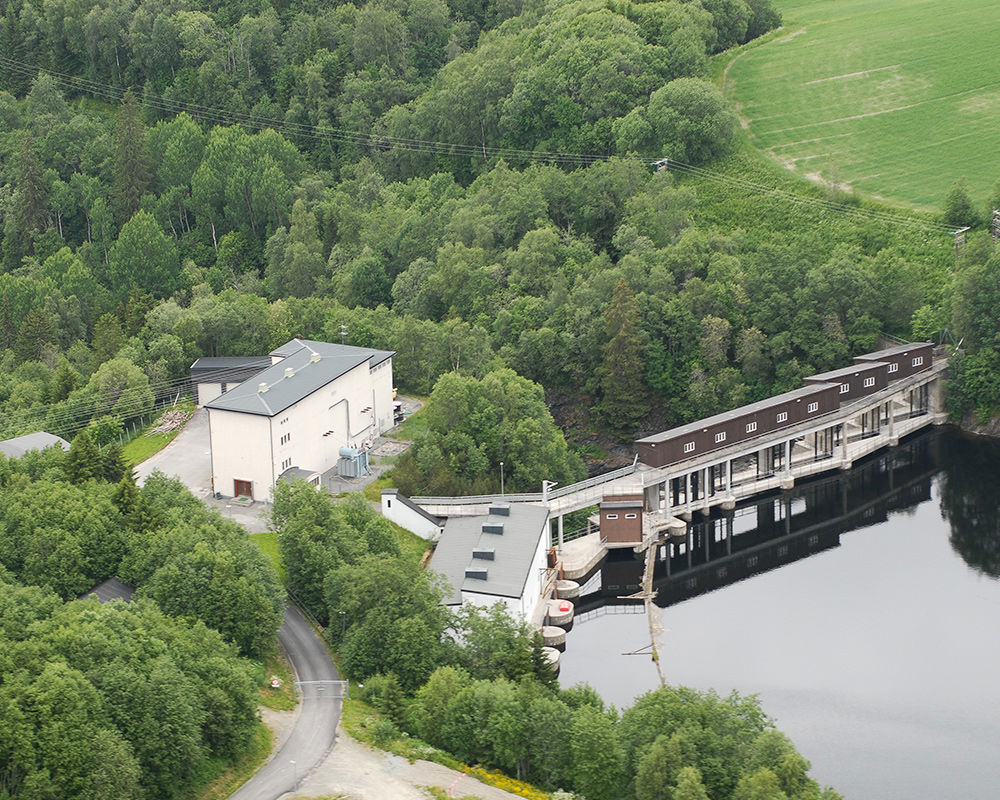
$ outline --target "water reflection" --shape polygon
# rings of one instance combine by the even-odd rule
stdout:
[[[891,512],[913,508],[931,498],[932,479],[940,467],[940,437],[934,432],[927,432],[868,460],[848,472],[838,472],[783,492],[743,503],[731,512],[713,509],[709,518],[697,513],[688,527],[686,540],[658,545],[654,574],[655,604],[665,607],[838,546],[841,534],[885,521]],[[639,591],[643,566],[642,557],[629,550],[612,551],[596,577],[585,585],[577,610],[583,613],[601,606],[636,603],[626,597]],[[992,506],[982,505],[984,519],[990,509],[994,545],[1000,545],[997,521],[1000,499],[991,496]],[[1000,548],[991,549],[992,564],[1000,567]]]
[[[942,514],[951,527],[950,544],[970,567],[987,576],[1000,577],[1000,493],[997,489],[1000,478],[1000,445],[980,439],[972,439],[956,435],[943,438],[941,446],[940,498]]]

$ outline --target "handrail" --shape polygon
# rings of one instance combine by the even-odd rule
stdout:
[[[477,504],[499,502],[542,502],[545,498],[544,493],[515,493],[501,495],[497,494],[454,497],[438,497],[416,496],[409,498],[415,503],[422,505],[456,505]],[[604,474],[592,477],[570,485],[549,491],[548,498],[553,499],[580,491],[633,474],[637,469],[638,455],[636,455],[632,464]]]

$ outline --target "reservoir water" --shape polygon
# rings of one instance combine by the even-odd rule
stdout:
[[[758,694],[763,708],[812,764],[811,776],[853,800],[995,800],[1000,789],[1000,445],[933,430],[859,465],[708,519],[696,515],[687,544],[660,548],[655,572],[657,645],[666,682],[725,693]],[[561,685],[588,682],[620,709],[660,683],[650,652],[650,623],[641,607],[623,605],[615,598],[637,592],[642,568],[629,552],[608,563],[588,586],[562,658]]]

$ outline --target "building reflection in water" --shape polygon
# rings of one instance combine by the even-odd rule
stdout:
[[[841,534],[885,521],[890,512],[911,508],[930,499],[932,482],[941,465],[942,436],[932,430],[904,442],[890,451],[879,453],[846,472],[833,473],[788,490],[747,501],[730,512],[715,508],[709,517],[697,514],[688,526],[686,540],[676,540],[658,545],[654,576],[655,604],[665,607],[840,545]],[[627,549],[611,551],[597,574],[585,584],[576,608],[579,614],[604,606],[638,604],[625,598],[639,591],[644,558]],[[1000,497],[991,495],[993,531],[999,530]]]

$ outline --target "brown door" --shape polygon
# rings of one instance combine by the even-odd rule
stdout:
[[[252,486],[252,481],[238,480],[234,480],[234,496],[239,497],[244,496],[253,499]]]

